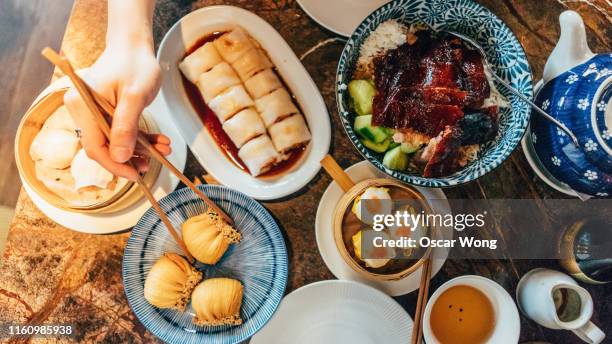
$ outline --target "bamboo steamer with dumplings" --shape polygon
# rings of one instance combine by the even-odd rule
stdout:
[[[122,210],[134,204],[144,196],[141,190],[136,183],[115,176],[105,187],[89,186],[81,188],[75,188],[80,183],[74,179],[70,172],[71,166],[64,168],[51,168],[33,160],[30,151],[33,142],[49,118],[62,110],[64,95],[68,89],[62,88],[53,91],[37,100],[24,115],[18,128],[15,140],[15,157],[18,170],[23,183],[27,185],[48,203],[58,208],[73,212],[96,213],[110,213]],[[151,158],[149,171],[144,175],[143,179],[147,186],[151,187],[158,178],[161,168],[161,164]],[[140,129],[148,133],[157,133],[158,129],[155,122],[144,112],[139,124]],[[57,149],[58,154],[66,153],[62,147],[46,147],[50,149]],[[58,121],[52,119],[53,124],[46,124],[50,127],[56,125]]]
[[[356,232],[365,227],[370,227],[356,218],[352,211],[355,202],[368,188],[384,188],[388,190],[392,200],[411,200],[421,208],[425,214],[431,214],[432,210],[428,202],[422,194],[412,187],[390,179],[380,178],[375,178],[362,181],[349,187],[344,186],[345,192],[335,207],[333,223],[334,229],[334,239],[338,250],[345,263],[361,276],[374,281],[396,281],[404,278],[415,272],[423,265],[425,258],[430,255],[431,246],[414,253],[416,257],[415,259],[403,259],[391,258],[385,266],[378,268],[369,267],[364,265],[365,261],[356,257],[356,253],[351,246],[351,239]],[[431,232],[434,228],[429,228],[424,232],[424,236],[433,237]],[[337,181],[336,176],[332,176]]]

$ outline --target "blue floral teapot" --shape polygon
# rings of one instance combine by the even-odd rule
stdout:
[[[535,103],[569,128],[578,139],[580,145],[576,146],[565,133],[549,122],[539,116],[534,116],[531,125],[533,146],[538,157],[544,166],[554,177],[570,186],[575,191],[592,197],[609,198],[612,193],[612,54],[593,54],[587,45],[585,28],[582,19],[576,12],[566,11],[560,15],[561,37],[545,65],[543,78],[544,84],[537,95]]]

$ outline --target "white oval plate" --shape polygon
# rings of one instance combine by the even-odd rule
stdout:
[[[144,197],[128,208],[120,211],[106,214],[93,214],[72,212],[55,207],[47,202],[22,181],[25,191],[37,207],[47,216],[57,223],[69,229],[80,232],[92,234],[107,234],[122,231],[133,227],[150,206],[148,202]],[[186,161],[187,151],[185,143],[172,122],[171,113],[159,95],[146,109],[162,132],[171,139],[172,154],[168,155],[168,159],[178,170],[183,171]],[[156,199],[160,199],[174,190],[180,181],[167,169],[162,167],[158,178],[151,189]],[[53,83],[38,96],[37,100],[54,90],[66,87],[70,84],[66,76]]]
[[[186,142],[198,160],[209,173],[222,184],[238,190],[254,198],[261,200],[277,199],[291,194],[301,189],[316,175],[320,168],[320,160],[328,153],[331,136],[331,128],[328,112],[319,90],[298,58],[277,31],[262,18],[246,10],[230,6],[212,6],[191,12],[176,23],[165,36],[158,51],[158,59],[162,69],[163,79],[161,92],[173,114],[174,121]],[[312,133],[312,140],[298,167],[276,179],[267,181],[255,178],[238,168],[225,156],[204,126],[190,103],[184,90],[178,64],[183,57],[187,49],[199,39],[215,32],[228,30],[236,26],[241,26],[251,34],[267,52],[278,71],[299,103]]]
[[[316,216],[315,226],[317,245],[320,253],[326,265],[337,278],[356,281],[372,286],[392,296],[404,295],[418,289],[420,283],[421,269],[398,281],[375,281],[363,277],[346,264],[337,249],[333,235],[333,216],[336,204],[344,194],[336,182],[331,182],[320,200]],[[370,178],[390,178],[365,160],[350,167],[346,171],[355,183]],[[434,248],[433,255],[432,278],[436,275],[443,265],[449,253],[449,248]],[[441,189],[413,186],[429,200],[448,200]],[[434,209],[443,214],[450,213],[450,206],[446,203],[446,209]],[[443,231],[444,239],[452,239],[453,233],[447,230]],[[441,207],[445,202],[440,201],[436,202]]]
[[[297,0],[298,3],[301,7],[312,19],[325,28],[341,36],[349,37],[357,27],[368,15],[391,0],[335,0],[331,1],[327,0]]]
[[[371,344],[386,343],[390,344],[410,342],[413,322],[408,313],[393,299],[376,289],[356,282],[339,280],[330,280],[317,282],[301,287],[285,297],[269,323],[259,332],[252,337],[251,344],[279,344],[283,343],[306,344]]]

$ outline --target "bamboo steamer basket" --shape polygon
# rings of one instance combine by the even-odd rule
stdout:
[[[378,281],[396,281],[404,278],[415,272],[424,264],[425,260],[431,254],[431,247],[426,248],[423,254],[415,263],[400,271],[395,273],[384,274],[371,271],[356,262],[348,250],[343,239],[343,222],[346,212],[352,205],[355,199],[365,191],[368,187],[377,187],[398,188],[405,192],[413,199],[419,202],[425,213],[432,213],[431,207],[423,195],[414,188],[391,179],[379,178],[368,179],[356,184],[344,193],[342,197],[337,204],[334,213],[334,238],[336,246],[345,263],[360,275],[371,280]],[[430,236],[431,229],[428,228],[427,235]]]
[[[23,183],[27,185],[48,203],[56,207],[67,211],[89,213],[111,213],[120,211],[134,204],[145,195],[136,183],[129,181],[111,196],[95,203],[83,205],[76,205],[64,199],[45,186],[36,176],[35,162],[31,158],[29,152],[32,142],[41,129],[46,120],[63,104],[63,97],[68,88],[62,88],[53,91],[42,97],[32,105],[23,117],[17,130],[15,141],[15,158],[17,167]],[[158,178],[161,168],[161,163],[151,159],[149,171],[143,177],[145,184],[150,188]],[[144,112],[139,124],[141,130],[150,133],[155,133],[159,132],[155,122]]]

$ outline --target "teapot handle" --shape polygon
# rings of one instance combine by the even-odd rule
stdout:
[[[603,331],[596,326],[590,321],[581,327],[573,330],[574,333],[580,338],[587,343],[592,344],[597,344],[602,343],[606,336]]]
[[[544,68],[543,77],[545,83],[576,66],[585,62],[594,56],[587,44],[585,25],[579,14],[574,11],[568,10],[561,13],[559,18],[561,33],[558,41],[547,61]]]

